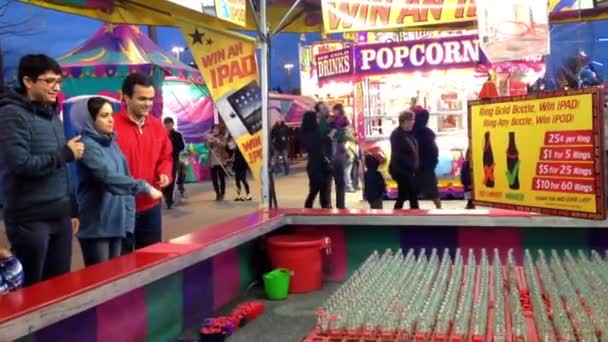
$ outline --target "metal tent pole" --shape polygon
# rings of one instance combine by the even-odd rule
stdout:
[[[269,39],[267,20],[267,0],[260,0],[259,5],[259,20],[260,24],[259,31],[260,69],[260,82],[262,106],[262,130],[263,134],[262,139],[263,154],[262,173],[261,177],[262,185],[262,204],[263,208],[271,208],[270,200],[269,167],[269,162],[270,158],[269,153],[269,125],[270,121],[268,107],[269,104],[268,97],[269,82],[268,77],[269,64],[268,37]]]

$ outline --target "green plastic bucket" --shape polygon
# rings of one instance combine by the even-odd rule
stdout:
[[[279,268],[274,270],[263,275],[263,279],[265,292],[267,297],[271,300],[283,300],[287,298],[288,294],[289,286],[291,275],[291,271],[285,268]]]

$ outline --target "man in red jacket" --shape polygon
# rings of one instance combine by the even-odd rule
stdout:
[[[149,114],[152,108],[155,92],[153,79],[149,76],[137,72],[128,76],[123,82],[122,91],[126,108],[115,116],[115,129],[117,133],[117,142],[128,162],[129,169],[132,176],[137,179],[141,179],[159,188],[164,188],[170,184],[172,175],[172,146],[164,127],[160,120]],[[162,237],[161,224],[161,206],[159,200],[154,200],[147,196],[136,196],[135,211],[136,211],[134,232],[128,236],[122,249],[127,252],[147,246],[161,241]]]

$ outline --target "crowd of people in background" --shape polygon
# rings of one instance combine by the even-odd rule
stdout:
[[[360,161],[365,160],[364,185],[364,197],[372,209],[382,209],[386,193],[386,182],[378,167],[384,162],[379,156],[368,153],[364,156],[353,133],[353,128],[347,117],[341,104],[334,105],[332,109],[324,102],[318,102],[315,106],[315,110],[304,113],[302,124],[302,144],[308,154],[307,173],[309,180],[309,192],[304,204],[305,208],[313,208],[315,198],[319,195],[321,208],[332,208],[331,194],[332,182],[335,187],[335,208],[345,209],[345,193],[359,191]],[[438,162],[439,152],[435,139],[435,134],[428,126],[429,112],[420,106],[414,106],[409,110],[402,111],[398,118],[398,125],[390,135],[391,156],[388,162],[388,171],[398,188],[394,209],[402,209],[407,200],[411,209],[419,209],[419,198],[430,199],[437,208],[441,208],[441,204],[437,178],[435,172]]]

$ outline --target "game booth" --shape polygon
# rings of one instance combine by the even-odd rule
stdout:
[[[397,119],[400,111],[420,105],[430,112],[429,127],[436,133],[439,150],[439,162],[435,171],[438,178],[441,198],[464,198],[464,193],[460,178],[460,172],[468,144],[467,127],[467,101],[479,98],[480,89],[491,74],[502,96],[526,95],[527,86],[545,75],[545,62],[542,56],[516,61],[490,63],[479,47],[477,31],[473,30],[442,31],[391,33],[358,33],[346,41],[328,40],[301,47],[302,90],[327,101],[331,105],[342,102],[363,150],[376,155],[385,162],[381,165],[382,173],[387,180],[387,198],[396,198],[397,186],[388,173],[388,161],[390,157],[389,135],[398,126]]]
[[[606,201],[604,91],[597,85],[469,101],[467,88],[458,88],[457,77],[476,79],[471,69],[454,77],[441,70],[447,89],[427,96],[423,88],[439,84],[408,75],[421,85],[421,95],[415,98],[435,110],[438,125],[466,127],[471,156],[474,200],[482,208],[471,210],[362,210],[263,208],[249,214],[166,241],[111,260],[0,296],[0,341],[305,341],[309,342],[476,341],[604,341],[608,329],[608,276]],[[159,1],[156,9],[139,0],[102,6],[93,2],[58,1],[44,6],[115,21],[154,19],[166,25],[175,20],[206,20],[219,26],[218,15],[180,6],[179,1]],[[368,116],[391,110],[381,103],[370,104],[375,95],[394,101],[411,101],[411,88],[403,89],[402,100],[382,78],[371,76],[356,82]],[[388,119],[359,116],[355,124],[372,137],[384,135]],[[442,13],[458,17],[458,1],[444,1],[451,10],[427,9],[427,25],[452,24]],[[593,2],[589,10],[570,11],[568,18],[596,18],[607,13]],[[343,56],[371,55],[369,43],[331,52]],[[290,26],[271,14],[290,7],[279,1],[270,10],[270,27]],[[341,18],[361,8],[341,7],[328,0]],[[573,2],[550,1],[550,9],[569,11]],[[381,18],[394,7],[365,8]],[[305,1],[301,13],[314,11],[316,1]],[[249,124],[250,112],[242,111],[240,119]],[[336,63],[362,69],[367,64]],[[335,29],[345,22],[333,22],[325,31]],[[479,9],[485,1],[477,0],[478,15],[485,15]],[[291,25],[316,22],[302,19]],[[467,20],[475,20],[475,6]],[[388,55],[390,47],[375,52]],[[389,24],[397,16],[385,15]],[[252,86],[244,91],[250,99]],[[194,37],[201,38],[198,25]],[[493,3],[500,10],[503,3]]]

